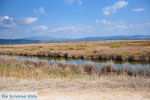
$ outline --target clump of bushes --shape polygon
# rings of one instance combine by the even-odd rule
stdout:
[[[84,65],[70,64],[59,63],[57,64],[51,63],[50,66],[50,71],[53,72],[58,72],[62,73],[69,72],[80,74],[83,74],[96,75],[98,74],[98,67],[93,65]]]
[[[110,48],[120,48],[122,46],[118,45],[111,45]]]
[[[149,77],[150,75],[150,71],[148,70],[141,70],[135,71],[137,70],[130,69],[127,67],[121,68],[123,69],[118,69],[114,66],[109,64],[107,64],[101,67],[99,75],[118,75],[133,76],[135,77],[140,76],[145,76]]]
[[[100,74],[108,75],[109,74],[115,73],[117,70],[113,65],[106,65],[102,66],[102,67],[100,71]]]
[[[87,48],[85,47],[69,47],[65,48],[65,50],[85,50]]]

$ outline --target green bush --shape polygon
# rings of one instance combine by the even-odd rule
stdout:
[[[120,48],[122,46],[118,45],[111,45],[110,48]]]

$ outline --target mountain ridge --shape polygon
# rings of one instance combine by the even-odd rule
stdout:
[[[150,40],[150,35],[135,35],[131,36],[116,36],[100,37],[89,37],[76,39],[60,38],[52,38],[51,36],[50,40],[47,36],[46,38],[42,37],[40,38],[39,36],[38,38],[34,37],[25,38],[19,39],[0,39],[0,44],[24,44],[39,43],[52,43],[67,42],[84,42],[93,41],[97,41],[112,40]]]

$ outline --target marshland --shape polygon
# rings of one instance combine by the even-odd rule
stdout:
[[[145,98],[149,98],[150,94],[150,61],[149,63],[150,57],[150,40],[131,40],[129,41],[109,41],[87,42],[63,43],[56,43],[34,44],[12,45],[1,45],[0,48],[0,91],[37,91],[42,94],[51,92],[56,93],[64,92],[65,93],[70,92],[74,93],[76,91],[83,93],[83,94],[88,91],[99,93],[97,92],[105,92],[112,91],[124,93],[125,90],[130,94],[131,91],[136,92],[142,94]]]
[[[13,100],[39,100],[150,100],[150,11],[150,0],[0,0],[0,100],[11,100],[13,95]],[[31,97],[37,97],[32,99]]]
[[[29,56],[49,57],[57,57],[62,58],[60,57],[69,58],[75,58],[88,59],[92,59],[113,60],[135,61],[150,61],[150,56],[149,58],[150,52],[150,40],[125,40],[119,41],[115,40],[117,41],[105,41],[87,42],[83,42],[65,43],[50,43],[32,44],[14,45],[1,45],[0,48],[0,54],[14,55]]]

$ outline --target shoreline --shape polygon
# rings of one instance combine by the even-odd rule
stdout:
[[[19,56],[34,57],[48,57],[59,58],[74,59],[84,59],[99,60],[111,60],[126,61],[146,61],[146,62],[150,61],[150,56],[148,55],[136,56],[138,55],[126,56],[127,57],[120,55],[91,55],[85,56],[87,55],[74,56],[73,54],[73,56],[66,54],[68,53],[63,54],[59,52],[58,53],[54,52],[56,53],[44,52],[43,51],[41,55],[41,52],[36,53],[38,54],[23,53],[22,55],[22,53],[6,52],[0,52],[0,55],[4,55],[17,56],[17,55]]]
[[[121,75],[137,77],[143,76],[145,77],[149,77],[150,75],[150,71],[145,69],[133,70],[135,69],[128,67],[130,66],[124,66],[124,67],[119,69],[114,65],[111,63],[106,63],[100,68],[99,69],[97,65],[89,64],[73,64],[57,63],[52,63],[48,64],[47,62],[41,61],[43,62],[31,61],[27,60],[23,61],[15,59],[10,59],[0,58],[0,69],[1,73],[0,75],[7,73],[9,77],[10,76],[13,75],[12,72],[8,72],[11,71],[13,71],[20,75],[21,72],[22,74],[22,71],[25,71],[27,77],[34,75],[34,76],[39,73],[40,77],[42,77],[42,75],[47,76],[52,76],[52,77],[56,75],[56,76],[60,76],[67,77],[65,76],[76,77],[84,77],[84,75],[87,76],[85,75],[94,76],[92,75],[99,77],[105,75],[113,75],[111,76]],[[30,73],[31,72],[33,73]]]
[[[31,44],[13,45],[0,45],[0,54],[13,55],[27,56],[44,57],[48,57],[67,58],[71,58],[90,59],[109,60],[131,61],[150,61],[150,40],[130,40],[128,41],[105,41],[87,42],[68,43],[49,43],[35,44]]]

